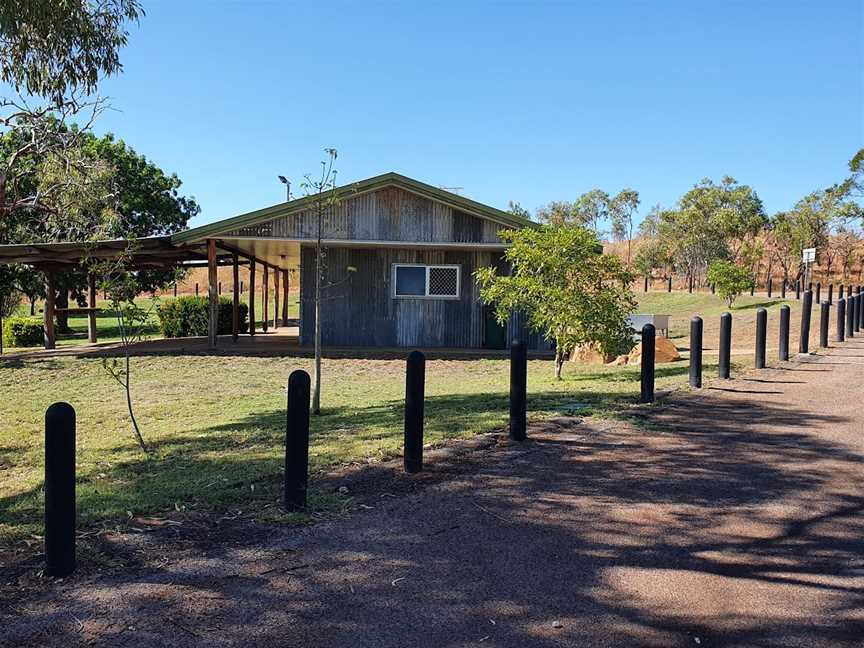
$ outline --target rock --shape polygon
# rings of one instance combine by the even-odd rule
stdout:
[[[572,351],[570,361],[580,364],[593,365],[602,365],[612,360],[612,357],[604,355],[600,350],[598,345],[594,343],[579,345]]]
[[[658,336],[655,340],[655,364],[674,362],[682,359],[675,345],[667,338]],[[641,363],[642,348],[640,343],[631,351],[628,357],[628,364],[637,364]]]

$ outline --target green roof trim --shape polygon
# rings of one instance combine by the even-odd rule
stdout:
[[[496,222],[507,227],[521,228],[537,226],[535,222],[489,206],[459,195],[418,181],[396,173],[391,172],[337,188],[336,192],[340,199],[390,186],[395,186],[444,204],[469,214]],[[314,205],[314,195],[301,198],[180,232],[171,236],[172,243],[183,243],[208,238],[214,238],[236,229],[252,226],[307,209]]]

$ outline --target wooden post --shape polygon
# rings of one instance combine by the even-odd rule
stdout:
[[[55,293],[55,278],[53,270],[45,270],[45,288],[46,296],[43,311],[44,345],[44,349],[55,349],[56,343],[54,321]]]
[[[262,329],[264,333],[268,332],[269,308],[269,266],[264,263],[263,268],[262,304],[262,313],[263,317],[262,322]]]
[[[215,349],[217,345],[218,321],[218,303],[219,305],[217,282],[216,247],[216,243],[215,239],[208,239],[207,243],[208,257],[208,286],[209,308],[208,335],[208,348]]]
[[[240,297],[239,290],[239,260],[238,256],[235,252],[232,256],[233,267],[232,324],[232,339],[235,344],[238,340],[240,324],[239,317],[239,301]]]
[[[97,322],[95,309],[97,293],[96,288],[96,277],[91,273],[88,277],[88,305],[91,310],[88,313],[88,341],[91,343],[97,343],[97,330],[96,326]]]
[[[249,282],[249,331],[251,336],[254,336],[256,332],[255,297],[256,289],[255,290],[256,270],[256,261],[254,257],[250,259],[250,267],[249,271],[250,275]]]
[[[282,314],[283,326],[286,326],[289,318],[288,302],[289,298],[289,274],[287,270],[282,273],[283,289]]]
[[[278,267],[273,267],[274,291],[274,302],[273,325],[274,331],[278,329],[279,323],[279,310],[280,288],[280,284],[279,280],[280,276],[280,271]]]

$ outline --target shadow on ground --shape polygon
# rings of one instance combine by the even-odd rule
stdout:
[[[365,468],[366,479],[351,483],[355,503],[367,507],[344,521],[276,534],[266,546],[212,548],[134,573],[71,584],[74,591],[16,605],[6,622],[8,640],[61,646],[74,637],[100,645],[150,645],[437,646],[489,645],[508,646],[854,646],[864,634],[862,582],[864,547],[862,454],[848,443],[821,438],[814,431],[850,424],[842,415],[817,414],[792,404],[774,405],[743,397],[705,393],[697,400],[673,397],[659,406],[631,409],[632,424],[561,417],[532,427],[530,441],[515,446],[499,436],[493,445],[455,459],[433,460],[419,477],[407,477],[391,464]],[[459,405],[442,401],[442,410]]]

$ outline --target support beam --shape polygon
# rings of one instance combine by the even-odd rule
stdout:
[[[273,327],[274,331],[278,329],[279,325],[279,318],[280,310],[279,312],[280,298],[280,285],[279,280],[280,276],[280,272],[279,268],[274,266],[273,271],[274,306],[273,321]]]
[[[45,288],[46,296],[43,311],[44,349],[54,349],[56,346],[56,342],[54,322],[55,294],[55,279],[54,270],[45,269]]]
[[[207,239],[208,261],[208,286],[209,308],[208,335],[208,349],[215,349],[217,346],[218,318],[218,306],[219,300],[218,295],[217,276],[216,253],[216,241],[213,239]]]
[[[282,274],[283,291],[282,310],[282,314],[283,326],[288,326],[289,310],[288,311],[289,291],[289,271],[285,270]]]
[[[239,277],[239,258],[237,254],[233,254],[233,273],[232,327],[232,339],[235,344],[238,340],[240,324],[239,309],[240,290]]]
[[[268,333],[269,305],[269,266],[265,263],[263,267],[262,306],[262,329],[264,333]]]
[[[256,262],[253,257],[250,261],[249,305],[249,332],[251,336],[254,336],[256,332],[255,297],[256,291],[255,285],[256,275]]]
[[[96,310],[90,310],[88,313],[88,341],[91,343],[97,343],[97,330],[96,326],[97,322],[96,315]],[[91,273],[88,277],[88,305],[90,309],[94,309],[96,308],[96,299],[97,295],[96,288],[96,279],[95,275]]]

